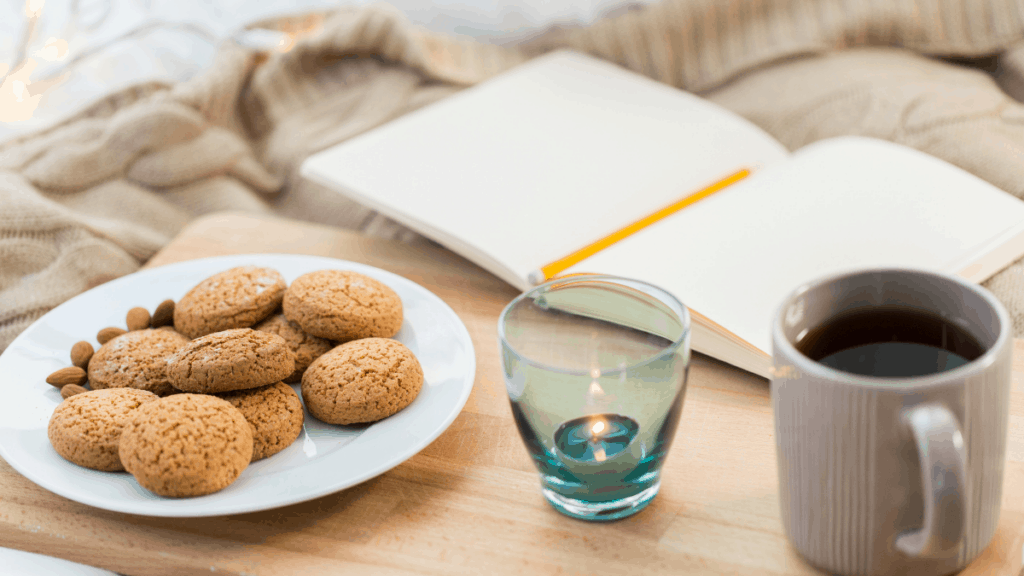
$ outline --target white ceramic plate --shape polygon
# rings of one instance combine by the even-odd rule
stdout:
[[[296,255],[262,254],[211,258],[174,264],[133,274],[102,285],[65,302],[35,322],[9,346],[0,359],[0,455],[20,473],[46,489],[77,502],[112,511],[153,516],[194,517],[241,513],[269,509],[312,499],[347,488],[381,474],[413,456],[441,434],[457,416],[470,394],[475,374],[475,356],[469,334],[457,315],[437,296],[407,279],[367,265],[327,258]],[[403,301],[404,323],[395,338],[410,348],[423,366],[425,381],[420,394],[408,407],[391,417],[371,425],[346,427],[325,424],[306,414],[303,435],[287,449],[267,459],[251,464],[233,484],[212,495],[183,499],[162,498],[147,492],[129,474],[92,471],[64,461],[53,449],[47,438],[47,425],[53,409],[62,401],[58,390],[44,382],[47,375],[70,364],[69,352],[75,341],[86,340],[98,347],[94,335],[105,326],[124,326],[127,310],[138,305],[151,310],[168,297],[176,301],[202,279],[232,267],[249,264],[277,268],[289,283],[303,273],[324,269],[352,270],[376,278],[394,289]]]
[[[117,573],[53,557],[6,548],[0,548],[0,563],[3,567],[3,576],[37,576],[41,575],[52,576],[117,576]]]

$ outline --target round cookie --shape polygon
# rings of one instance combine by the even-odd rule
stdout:
[[[251,428],[242,413],[225,400],[209,395],[179,394],[146,404],[138,409],[123,430],[119,447],[119,455],[125,469],[134,476],[142,487],[160,496],[177,497],[199,496],[219,491],[234,482],[252,459],[253,443]]]
[[[88,363],[88,379],[93,390],[129,387],[152,392],[160,396],[170,394],[173,390],[168,374],[167,360],[190,341],[187,337],[176,332],[158,329],[145,329],[125,333],[105,343],[94,354]]]
[[[420,392],[423,382],[423,373],[419,362],[410,350],[398,341],[384,338],[368,338],[342,344],[314,361],[303,375],[301,389],[306,407],[314,417],[327,423],[346,424],[372,422],[391,416],[411,403]]]
[[[274,269],[252,266],[243,266],[230,269],[205,279],[193,288],[175,304],[173,315],[175,329],[191,338],[197,338],[204,335],[229,329],[249,327],[266,318],[280,305],[287,286],[281,274]]]
[[[209,394],[264,386],[281,380],[294,371],[295,355],[282,337],[270,333],[243,328],[213,333],[191,341],[168,359],[168,375],[174,388],[187,392]]]
[[[301,432],[304,419],[303,407],[298,395],[290,386],[282,382],[278,382],[272,385],[222,394],[217,396],[229,402],[242,413],[252,429],[254,444],[252,461],[263,459],[273,455],[290,446],[298,437]]]
[[[114,389],[95,390],[71,396],[58,405],[51,416],[48,426],[48,437],[51,444],[60,456],[73,463],[88,468],[103,471],[124,471],[118,452],[119,442],[123,429],[135,411],[144,404],[158,400],[156,395],[147,391],[130,388],[112,388]]]
[[[295,355],[295,369],[293,373],[284,379],[284,382],[291,383],[299,382],[303,373],[314,360],[335,346],[331,341],[304,332],[297,323],[287,320],[283,314],[276,314],[256,325],[254,329],[275,334],[284,338]]]
[[[400,330],[403,319],[403,311],[401,299],[390,287],[372,278],[355,272],[338,270],[323,270],[305,274],[296,279],[288,289],[283,300],[283,311],[288,320],[294,321],[307,333],[332,340],[343,341],[374,337],[392,337]]]

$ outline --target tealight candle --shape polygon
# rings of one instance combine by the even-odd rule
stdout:
[[[547,283],[523,294],[507,306],[498,322],[504,376],[514,421],[540,475],[541,493],[556,510],[575,518],[602,521],[626,517],[644,508],[658,494],[662,469],[677,427],[683,403],[689,359],[689,316],[681,303],[662,289],[633,280],[606,276],[582,275]]]
[[[634,442],[639,431],[639,425],[636,420],[626,416],[617,414],[599,414],[585,416],[565,422],[559,426],[554,435],[554,445],[561,460],[572,473],[578,475],[626,473],[634,469],[643,455],[643,448],[640,442]]]

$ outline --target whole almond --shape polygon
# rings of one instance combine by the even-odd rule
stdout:
[[[150,327],[150,315],[147,309],[140,307],[134,307],[127,313],[126,323],[129,331],[142,330]]]
[[[87,370],[88,363],[94,352],[93,346],[88,341],[78,341],[72,348],[70,354],[71,361],[73,365]]]
[[[61,393],[62,398],[66,399],[74,395],[86,392],[88,391],[84,387],[74,384],[70,384],[61,388],[60,395]]]
[[[99,331],[96,337],[98,342],[102,345],[116,337],[128,332],[123,329],[115,327],[108,327]]]
[[[173,318],[175,303],[173,300],[169,299],[160,303],[154,312],[152,316],[151,324],[153,328],[158,328],[164,326],[168,326],[173,324]]]
[[[76,366],[63,368],[53,373],[46,378],[46,382],[56,387],[61,388],[68,385],[74,384],[80,386],[87,381],[87,374],[85,370]]]

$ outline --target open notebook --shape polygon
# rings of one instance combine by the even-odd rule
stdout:
[[[792,153],[747,120],[695,96],[579,53],[559,52],[530,61],[502,75],[310,157],[302,165],[302,175],[369,206],[465,256],[520,289],[562,273],[595,272],[632,277],[658,285],[676,295],[694,313],[692,348],[765,377],[770,366],[769,322],[777,304],[801,282],[854,267],[905,265],[957,274],[979,283],[1024,254],[1024,202],[949,164],[906,147],[868,138],[848,137],[820,141]]]

